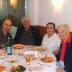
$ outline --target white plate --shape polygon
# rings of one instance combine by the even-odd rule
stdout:
[[[15,64],[9,67],[9,72],[11,71],[11,67],[13,66],[17,66],[22,64],[17,64],[19,63]],[[27,68],[26,67],[25,65],[21,65],[26,68],[26,70],[23,72],[27,72]]]
[[[47,54],[47,57],[53,58],[53,61],[51,62],[47,62],[50,63],[56,62],[56,60],[55,56],[51,53],[52,54]],[[40,61],[42,57],[43,59],[45,56],[46,55],[42,55],[40,58]]]
[[[39,71],[43,69],[43,66],[39,65],[31,65],[31,69],[37,71]]]
[[[10,64],[13,64],[18,62],[18,58],[15,54],[15,56],[11,55],[13,56],[8,57],[7,60]]]

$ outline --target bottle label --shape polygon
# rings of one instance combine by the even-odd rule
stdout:
[[[12,48],[10,47],[8,47],[7,46],[6,51],[8,55],[11,54],[12,54]]]

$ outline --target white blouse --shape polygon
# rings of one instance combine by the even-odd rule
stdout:
[[[45,34],[42,41],[42,45],[47,48],[49,52],[52,52],[58,49],[60,46],[61,41],[57,33],[54,33],[52,37],[49,38],[47,34]]]

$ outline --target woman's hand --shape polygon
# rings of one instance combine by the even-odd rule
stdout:
[[[56,55],[59,51],[61,49],[58,48],[57,50],[53,51],[53,54]]]

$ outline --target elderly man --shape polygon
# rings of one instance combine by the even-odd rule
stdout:
[[[26,16],[27,17],[23,17],[21,21],[23,25],[24,26],[19,27],[17,30],[17,31],[14,41],[15,39],[15,43],[18,43],[26,45],[40,45],[40,35],[38,29],[37,29],[34,27],[30,25],[31,20],[30,19],[30,18]]]
[[[68,25],[64,24],[60,25],[59,25],[57,29],[58,30],[58,34],[61,39],[62,42],[61,43],[59,55],[59,66],[60,68],[56,71],[60,72],[64,72],[64,70],[67,72],[72,72],[72,36],[70,34]]]
[[[2,49],[3,45],[4,47],[7,42],[9,37],[12,44],[13,40],[13,39],[10,33],[9,32],[12,26],[12,22],[8,19],[4,21],[2,25],[2,28],[0,30],[0,49],[1,47]]]
[[[45,34],[42,42],[42,45],[47,48],[49,52],[52,52],[56,55],[58,53],[61,40],[60,39],[57,33],[55,33],[55,24],[53,22],[49,22],[46,27],[47,27],[47,34]]]

